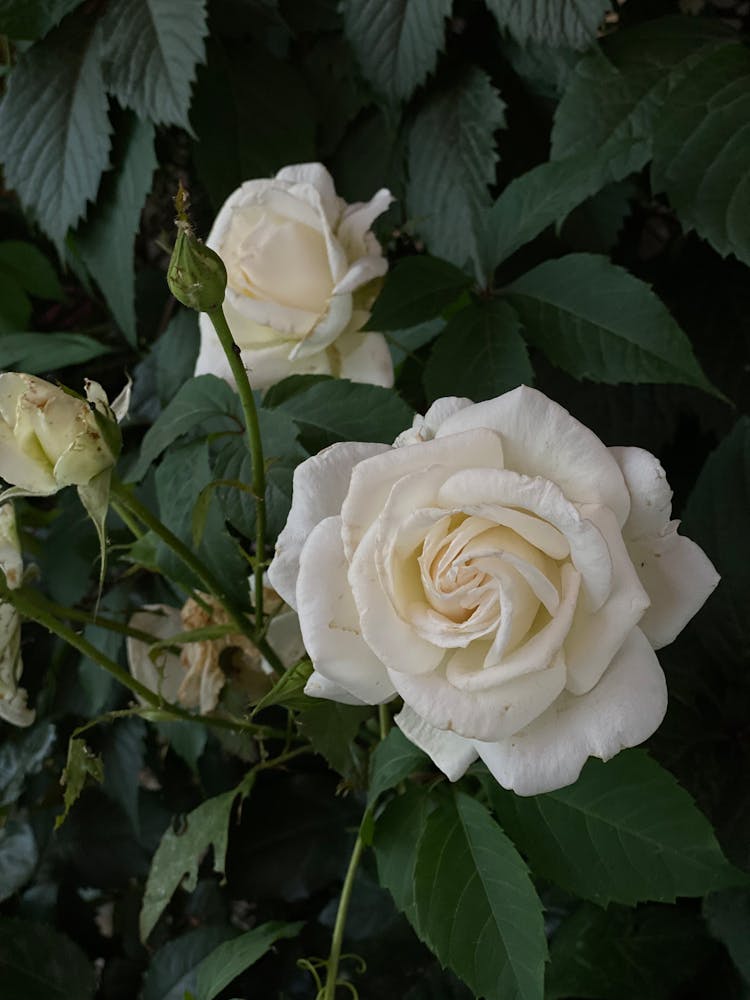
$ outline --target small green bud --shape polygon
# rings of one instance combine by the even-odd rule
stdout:
[[[198,311],[209,312],[222,304],[225,296],[227,277],[225,265],[219,256],[195,236],[187,214],[188,196],[181,184],[175,199],[178,233],[167,273],[167,282],[173,296],[182,304]]]

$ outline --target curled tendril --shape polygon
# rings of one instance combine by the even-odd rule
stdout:
[[[296,963],[297,967],[309,973],[313,978],[316,990],[316,1000],[321,996],[324,988],[320,977],[318,973],[318,969],[325,968],[327,964],[326,960],[314,957],[310,958],[299,958]]]
[[[340,959],[341,961],[348,960],[355,963],[355,972],[359,975],[364,975],[367,970],[367,964],[363,957],[355,953],[347,953],[341,955]]]

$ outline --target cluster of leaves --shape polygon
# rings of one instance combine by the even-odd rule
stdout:
[[[378,748],[373,712],[304,698],[304,663],[254,710],[262,723],[301,732],[316,750],[275,771],[245,733],[140,718],[112,678],[42,631],[24,627],[25,684],[35,693],[38,723],[23,734],[4,727],[0,744],[0,978],[7,1000],[273,996],[310,997],[314,955],[326,954],[353,832],[366,805],[368,853],[354,887],[345,948],[368,963],[344,962],[362,997],[621,1000],[747,995],[750,981],[749,802],[742,781],[750,764],[748,658],[750,428],[747,389],[750,129],[749,58],[741,12],[708,1],[696,17],[675,1],[541,0],[98,0],[0,0],[0,27],[7,72],[0,110],[0,147],[5,185],[0,198],[0,366],[79,380],[83,371],[117,391],[128,368],[135,383],[121,472],[170,529],[193,548],[238,601],[247,601],[247,556],[255,515],[238,398],[213,375],[192,378],[199,338],[194,316],[173,307],[164,282],[173,189],[186,179],[202,232],[234,187],[293,162],[323,160],[350,202],[387,185],[397,197],[379,232],[394,262],[368,325],[389,339],[397,375],[394,391],[315,377],[288,378],[258,401],[268,469],[270,538],[287,518],[293,469],[307,455],[336,440],[391,440],[432,400],[448,393],[484,400],[524,382],[538,384],[610,443],[636,443],[664,457],[686,529],[720,567],[724,581],[694,626],[662,655],[670,686],[670,715],[649,751],[627,751],[605,766],[591,761],[574,788],[525,800],[504,793],[477,767],[453,790],[440,786],[428,761],[394,731]],[[96,604],[96,538],[72,497],[51,505],[19,504],[25,552],[39,566],[39,585],[52,601],[91,610]],[[114,551],[101,610],[120,621],[148,602],[178,605],[197,582],[151,532],[135,540],[114,511],[107,527]],[[126,662],[123,635],[88,623],[84,635],[112,659]]]

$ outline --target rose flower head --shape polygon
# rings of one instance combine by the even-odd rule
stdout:
[[[389,387],[394,379],[388,346],[380,333],[361,332],[388,265],[380,246],[370,229],[374,220],[386,210],[393,199],[388,190],[380,189],[369,202],[348,205],[336,194],[332,177],[320,163],[287,166],[271,179],[248,180],[222,206],[205,244],[224,260],[228,282],[223,309],[254,389],[263,389],[293,374],[326,374]],[[230,370],[208,316],[200,314],[201,346],[195,374],[211,373],[233,382]]]
[[[654,650],[672,641],[716,586],[719,577],[700,547],[677,533],[677,522],[670,520],[671,492],[657,458],[639,448],[607,448],[594,434],[541,392],[523,386],[479,405],[457,398],[439,399],[392,447],[373,443],[338,443],[302,463],[295,471],[292,508],[268,574],[274,588],[298,612],[303,638],[315,669],[306,693],[348,703],[378,704],[400,695],[405,705],[396,720],[405,735],[426,752],[453,781],[479,756],[500,784],[527,796],[574,783],[589,755],[605,759],[650,737],[662,720],[668,702],[665,679]]]
[[[121,443],[117,420],[128,391],[110,406],[103,389],[98,383],[87,380],[85,400],[35,376],[22,373],[8,372],[0,374],[0,477],[12,486],[4,495],[50,496],[66,486],[86,487],[101,473],[114,465],[118,457]]]

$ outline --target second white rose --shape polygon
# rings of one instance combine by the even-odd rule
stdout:
[[[293,374],[324,374],[387,387],[393,384],[393,368],[386,340],[380,333],[362,332],[381,279],[387,270],[387,262],[371,229],[373,221],[386,210],[393,199],[388,190],[380,189],[369,202],[348,205],[336,194],[332,177],[320,163],[287,166],[273,178],[247,181],[231,195],[220,210],[206,243],[224,259],[228,280],[224,311],[254,388],[263,389]],[[231,373],[208,316],[201,314],[201,345],[195,374],[212,373],[232,383]]]

